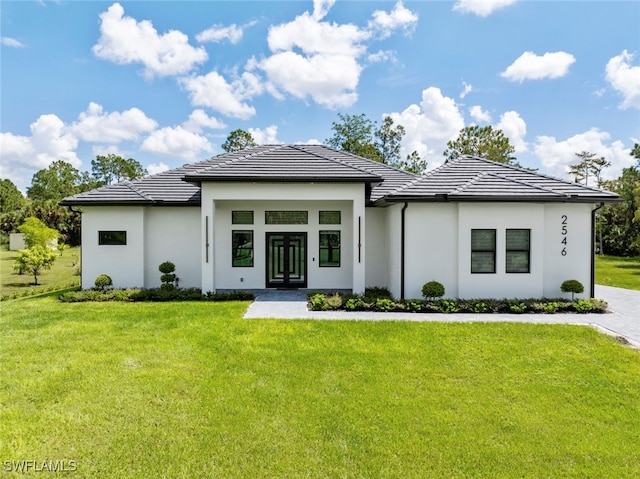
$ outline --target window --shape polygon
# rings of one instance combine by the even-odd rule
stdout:
[[[340,231],[319,231],[319,237],[320,241],[319,262],[319,267],[340,267]]]
[[[506,273],[530,273],[530,229],[506,229]]]
[[[265,211],[265,224],[285,224],[289,225],[294,224],[308,224],[308,211]]]
[[[341,224],[341,211],[319,211],[319,224],[337,225]]]
[[[496,229],[471,229],[471,273],[496,273]]]
[[[232,230],[232,267],[253,267],[253,230]]]
[[[232,224],[238,224],[242,225],[246,224],[250,225],[254,224],[254,211],[232,211]]]
[[[99,238],[98,239],[99,245],[127,245],[127,231],[99,231],[98,234]]]

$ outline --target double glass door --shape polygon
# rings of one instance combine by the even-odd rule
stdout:
[[[307,236],[307,232],[286,233],[288,232],[266,232],[266,239],[267,260],[266,271],[266,287],[271,288],[306,288],[307,282],[306,275],[307,269],[306,256]]]

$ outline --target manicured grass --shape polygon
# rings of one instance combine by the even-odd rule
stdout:
[[[9,251],[5,249],[0,249],[0,291],[1,295],[18,296],[37,294],[49,291],[57,290],[80,284],[80,276],[75,274],[80,254],[80,247],[74,247],[64,251],[61,257],[56,251],[57,258],[50,270],[41,270],[38,280],[39,286],[34,285],[33,275],[29,274],[17,275],[13,269],[13,265],[18,255],[18,251]]]
[[[604,285],[636,290],[640,290],[640,257],[634,257],[630,258],[624,257],[618,257],[603,255],[596,255],[596,283]]]
[[[473,324],[259,320],[240,319],[248,303],[101,303],[59,304],[52,297],[2,303],[0,363],[0,423],[2,427],[0,459],[76,460],[78,477],[169,477],[173,478],[350,477],[640,477],[640,354],[587,327],[520,324]]]

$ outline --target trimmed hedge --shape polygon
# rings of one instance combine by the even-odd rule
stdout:
[[[178,301],[249,301],[255,298],[253,294],[242,291],[235,291],[220,293],[207,292],[203,294],[201,290],[197,288],[152,288],[150,289],[113,289],[105,291],[94,289],[67,292],[62,294],[57,298],[61,302],[100,302],[113,301],[136,302],[155,302]]]
[[[412,299],[396,301],[384,295],[377,297],[367,294],[360,296],[350,294],[344,295],[337,293],[326,294],[325,293],[310,293],[308,307],[313,311],[339,310],[350,311],[398,312],[447,313],[500,313],[521,314],[525,313],[542,314],[551,314],[559,312],[592,313],[606,313],[608,305],[606,301],[599,299],[581,299],[573,301],[562,299],[504,299],[500,300],[492,299],[477,299],[467,300],[455,299],[425,300]]]

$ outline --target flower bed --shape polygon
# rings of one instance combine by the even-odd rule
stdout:
[[[382,288],[366,289],[365,295],[358,295],[337,293],[310,293],[308,307],[313,311],[337,310],[348,311],[403,312],[426,313],[502,313],[521,314],[526,313],[549,314],[565,312],[584,313],[603,313],[607,311],[607,302],[600,299],[578,299],[574,300],[558,299],[473,299],[469,300],[455,299],[423,300],[413,299],[397,300],[393,299],[388,291]]]

